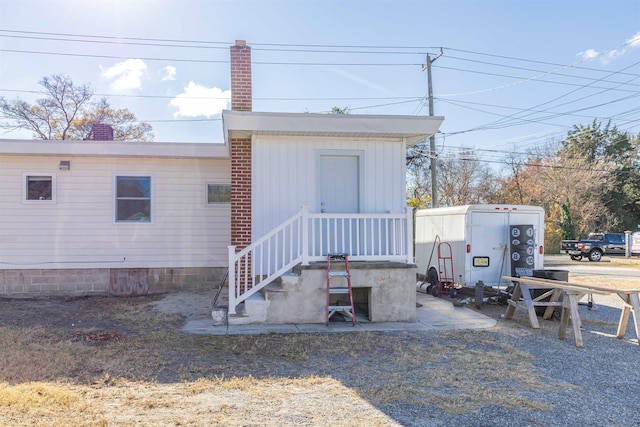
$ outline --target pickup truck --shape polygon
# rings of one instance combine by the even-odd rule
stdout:
[[[611,255],[625,255],[626,237],[624,233],[590,233],[587,239],[583,240],[562,240],[560,253],[569,254],[572,260],[578,261],[585,257],[594,262],[599,262],[604,254]]]

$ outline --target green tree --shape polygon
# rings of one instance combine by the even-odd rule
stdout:
[[[114,139],[125,141],[149,141],[153,139],[152,126],[145,122],[138,122],[134,114],[126,109],[113,109],[104,97],[96,102],[92,101],[93,91],[88,84],[76,86],[68,75],[57,74],[49,77],[44,77],[39,83],[44,89],[44,97],[37,99],[33,105],[19,99],[9,101],[0,96],[0,118],[7,120],[0,123],[0,127],[11,130],[24,129],[32,131],[35,138],[47,140],[82,140],[89,139],[93,122],[111,125],[114,130]]]
[[[341,108],[337,106],[335,106],[330,110],[330,114],[340,114],[344,115],[345,114],[349,114],[350,107],[348,106]]]
[[[599,193],[599,198],[606,208],[601,222],[600,227],[618,231],[635,228],[640,221],[640,169],[639,152],[640,146],[638,137],[620,131],[609,123],[603,124],[594,120],[591,124],[574,126],[562,144],[562,149],[559,154],[565,157],[580,157],[586,160],[588,164],[605,172],[603,178],[608,184],[607,191]]]
[[[561,237],[563,240],[576,239],[576,230],[572,220],[570,212],[569,205],[565,203],[560,203],[561,212],[560,217],[559,226],[561,233]]]

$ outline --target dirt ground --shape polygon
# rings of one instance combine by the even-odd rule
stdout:
[[[188,318],[208,316],[210,293],[188,292],[130,298],[95,297],[22,300],[0,299],[0,425],[138,425],[313,426],[317,425],[432,426],[629,425],[640,405],[638,344],[630,327],[625,340],[615,339],[617,308],[602,304],[597,311],[580,306],[584,327],[585,349],[576,349],[571,336],[565,341],[557,340],[558,321],[543,321],[541,330],[532,330],[523,315],[508,321],[500,318],[505,306],[485,305],[480,312],[499,320],[496,327],[484,330],[371,332],[334,334],[275,334],[240,336],[188,335],[181,330]]]

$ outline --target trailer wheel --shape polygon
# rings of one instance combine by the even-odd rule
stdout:
[[[431,287],[431,292],[432,296],[437,297],[439,297],[440,296],[439,287],[438,285],[435,285]]]
[[[428,273],[428,275],[427,279],[429,283],[430,292],[434,297],[438,297],[439,295],[439,281],[438,274],[435,268],[431,268]]]
[[[458,297],[458,290],[455,288],[454,287],[450,287],[449,290],[449,294],[450,298],[454,299]]]
[[[582,257],[581,255],[571,255],[570,258],[575,261],[581,261]]]

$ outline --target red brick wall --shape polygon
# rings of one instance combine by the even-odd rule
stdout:
[[[251,208],[252,203],[251,142],[251,138],[232,138],[230,143],[231,157],[231,244],[236,246],[239,251],[251,243],[252,213]],[[237,111],[252,111],[251,48],[242,41],[236,41],[235,45],[230,47],[231,75],[231,109]]]
[[[233,138],[231,144],[231,244],[237,246],[237,250],[240,250],[251,243],[251,226],[252,222],[251,199],[252,180],[251,173],[251,139],[247,138]]]
[[[235,111],[252,111],[252,85],[251,62],[251,48],[246,45],[244,41],[236,41],[236,44],[230,47],[231,77],[231,109]]]

